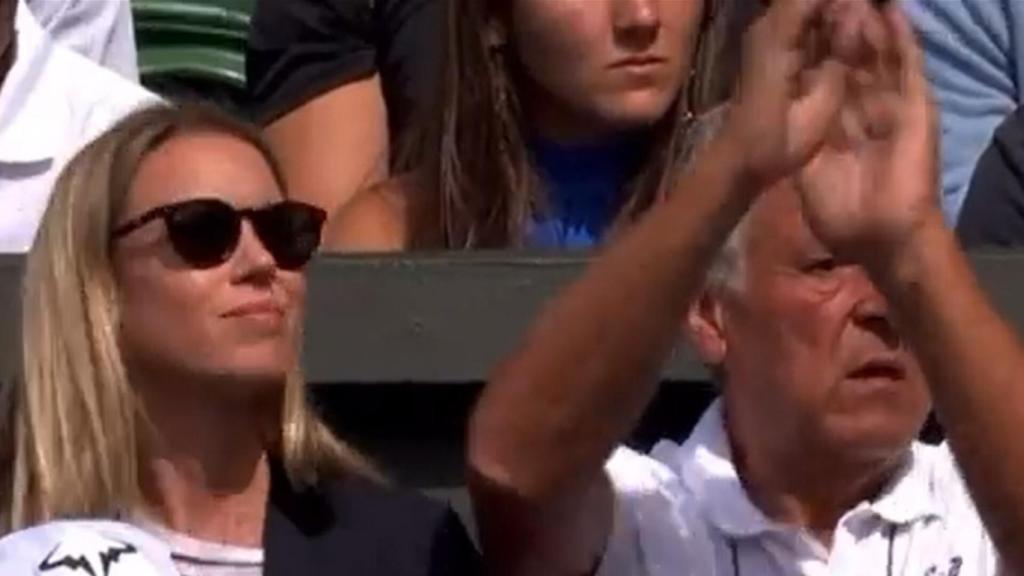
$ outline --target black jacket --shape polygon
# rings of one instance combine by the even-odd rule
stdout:
[[[295,491],[279,466],[274,466],[264,536],[265,576],[347,575],[370,576],[453,576],[481,573],[479,556],[463,525],[451,508],[416,493],[396,490],[353,475],[315,490]]]
[[[968,249],[989,247],[1008,248],[1024,246],[1024,106],[1011,113],[996,130],[991,144],[983,153],[975,169],[958,221],[957,232],[963,246]]]

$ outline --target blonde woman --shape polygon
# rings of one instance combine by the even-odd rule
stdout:
[[[456,516],[448,508],[384,487],[355,453],[336,440],[306,406],[297,357],[305,291],[303,268],[317,248],[325,215],[320,209],[287,199],[277,161],[253,129],[206,108],[160,105],[132,114],[81,152],[62,174],[26,264],[24,291],[24,378],[7,394],[0,448],[4,495],[0,512],[4,530],[16,530],[60,518],[114,518],[129,522],[164,541],[182,574],[317,574],[414,575],[466,573],[476,564],[476,554]]]

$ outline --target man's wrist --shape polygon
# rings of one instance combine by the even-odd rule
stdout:
[[[902,238],[893,241],[887,246],[875,246],[865,257],[865,264],[879,285],[889,290],[900,290],[919,285],[927,279],[935,277],[933,267],[947,260],[948,253],[959,249],[953,233],[946,225],[941,212],[937,208],[927,214]]]
[[[744,140],[746,135],[732,123],[735,121],[730,118],[709,147],[709,151],[716,160],[715,168],[730,175],[733,181],[732,192],[743,196],[742,201],[746,205],[763,190],[764,175],[759,172],[756,159],[751,157],[748,144]]]

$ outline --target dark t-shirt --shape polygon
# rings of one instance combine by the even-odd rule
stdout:
[[[981,157],[973,175],[959,219],[957,232],[964,248],[993,247],[1024,247],[1024,107],[1017,109],[997,128],[993,140]]]
[[[337,574],[368,576],[467,576],[480,574],[480,558],[458,516],[448,507],[416,493],[389,488],[356,476],[347,477],[316,490],[295,491],[279,466],[275,465],[272,474],[270,502],[267,514],[264,538],[266,576],[315,576]]]
[[[258,0],[251,24],[246,65],[252,115],[257,121],[266,124],[320,95],[344,84],[380,74],[392,134],[396,135],[410,123],[417,110],[428,107],[435,94],[439,75],[443,25],[443,0]]]

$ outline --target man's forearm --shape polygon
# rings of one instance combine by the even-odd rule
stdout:
[[[936,408],[978,508],[1004,559],[1021,572],[1024,563],[1024,475],[1024,443],[1020,439],[1020,427],[1024,419],[1024,363],[1019,338],[997,314],[978,285],[965,254],[959,248],[951,232],[938,222],[926,227],[904,253],[887,265],[873,268],[877,279],[891,302],[900,327],[921,362],[932,391]]]
[[[608,249],[574,284],[547,307],[520,352],[499,369],[481,399],[471,426],[470,463],[490,481],[539,500],[580,487],[594,478],[613,447],[627,434],[652,396],[664,360],[678,339],[686,308],[702,284],[706,268],[726,236],[748,207],[754,193],[728,137],[720,137],[706,148],[670,200],[655,209],[619,241]]]

